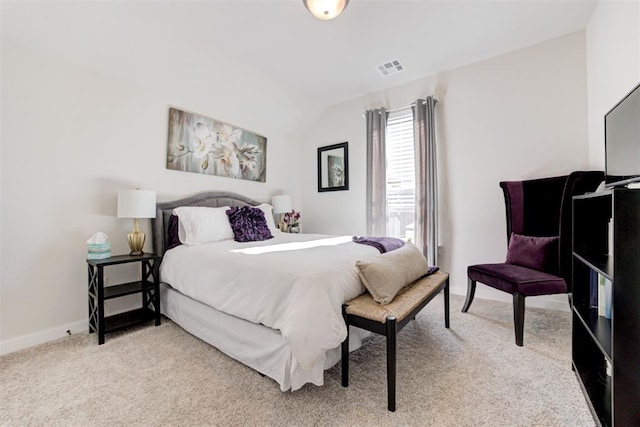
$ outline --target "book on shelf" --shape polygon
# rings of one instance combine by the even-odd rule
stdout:
[[[599,300],[598,302],[599,295],[598,282],[599,278],[599,274],[594,270],[590,270],[590,274],[589,281],[590,288],[589,297],[590,297],[589,306],[590,309],[598,309],[599,305]]]
[[[610,319],[612,318],[612,282],[608,279],[605,278],[605,318]]]
[[[598,284],[597,301],[598,315],[606,318],[611,319],[612,291],[612,285],[611,281],[604,276],[598,273],[596,273],[598,277]]]
[[[613,255],[613,222],[611,218],[608,222],[608,250],[607,254],[610,256]]]

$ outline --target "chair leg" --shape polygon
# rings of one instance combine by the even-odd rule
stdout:
[[[395,413],[396,407],[396,339],[397,329],[396,318],[392,316],[387,318],[386,326],[387,344],[387,375],[388,397],[388,410]]]
[[[449,283],[449,279],[447,278],[444,288],[444,301],[445,307],[444,305],[445,315],[445,327],[448,328],[450,327],[450,302]]]
[[[462,309],[462,312],[467,312],[474,298],[476,286],[476,281],[469,278],[468,281],[468,286],[466,299],[464,305]]]
[[[524,327],[525,305],[525,296],[516,292],[513,296],[514,314],[515,336],[516,344],[519,346],[523,346],[523,333]]]
[[[342,383],[342,387],[348,387],[349,383],[349,326],[348,319],[346,311],[346,305],[342,305],[342,312],[345,323],[347,330],[347,336],[341,345],[341,361]]]

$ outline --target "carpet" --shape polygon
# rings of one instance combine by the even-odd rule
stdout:
[[[591,426],[595,424],[571,367],[570,313],[527,308],[525,322],[524,348],[515,346],[511,304],[475,299],[469,313],[460,313],[464,299],[456,295],[451,297],[451,329],[444,329],[442,296],[438,296],[398,336],[397,412],[386,411],[385,339],[375,335],[350,357],[350,387],[342,388],[339,364],[326,371],[324,387],[308,385],[295,392],[281,392],[275,382],[242,365],[186,332],[165,317],[160,327],[146,326],[107,336],[107,342],[100,347],[94,334],[79,334],[0,357],[0,425],[146,425],[357,426]]]

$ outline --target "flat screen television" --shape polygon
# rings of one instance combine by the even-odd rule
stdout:
[[[623,186],[635,182],[640,182],[640,83],[605,115],[605,170],[606,174],[605,183],[606,187]]]

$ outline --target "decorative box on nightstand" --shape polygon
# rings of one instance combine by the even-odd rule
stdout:
[[[98,344],[103,344],[105,340],[105,334],[138,324],[154,320],[156,326],[161,325],[160,308],[159,279],[159,270],[160,256],[150,253],[146,253],[136,256],[126,255],[118,255],[103,259],[87,259],[88,271],[89,333],[98,333]],[[137,262],[141,267],[141,280],[105,287],[104,278],[104,267]],[[131,311],[111,316],[105,317],[104,304],[105,300],[121,297],[138,293],[142,295],[142,307]]]

